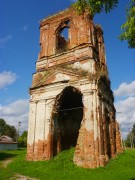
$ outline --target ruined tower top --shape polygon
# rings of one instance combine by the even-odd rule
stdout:
[[[100,62],[105,65],[106,65],[105,59],[105,55],[103,35],[102,28],[101,30],[100,26],[96,26],[93,24],[92,17],[89,13],[86,12],[81,15],[78,15],[76,11],[72,8],[70,8],[58,13],[54,15],[48,17],[41,21],[40,26],[40,41],[41,51],[40,51],[38,60],[37,65],[37,70],[40,71],[44,69],[49,68],[56,65],[61,64],[68,62],[68,63],[82,59],[90,58]]]

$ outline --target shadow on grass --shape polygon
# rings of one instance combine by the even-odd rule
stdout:
[[[16,154],[7,153],[3,152],[0,152],[0,159],[1,161],[4,160],[11,158],[16,156]]]
[[[19,147],[18,149],[17,147],[17,150],[22,151],[26,149],[27,148],[23,148]]]

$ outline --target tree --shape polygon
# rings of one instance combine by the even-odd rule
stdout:
[[[131,1],[126,10],[127,19],[125,23],[123,24],[121,28],[123,32],[122,33],[120,36],[120,40],[127,40],[128,44],[128,47],[131,48],[135,48],[135,0],[131,0]]]
[[[125,141],[126,148],[127,147],[131,147],[130,139],[131,133],[128,133],[127,138]]]
[[[28,132],[26,131],[24,131],[20,137],[18,139],[18,143],[19,147],[27,147],[27,136]]]
[[[87,9],[88,10],[90,14],[94,16],[96,13],[100,13],[104,11],[107,13],[109,12],[116,7],[117,7],[118,3],[118,0],[76,0],[78,1],[74,3],[73,6],[77,11],[80,15],[82,13]],[[131,48],[135,48],[135,0],[131,0],[131,1],[127,9],[127,19],[125,23],[121,26],[122,32],[120,36],[119,37],[120,40],[126,40],[128,43],[128,47]]]
[[[132,132],[135,136],[135,122],[133,125]]]
[[[95,15],[96,13],[100,13],[104,11],[107,13],[109,12],[116,7],[117,7],[118,1],[119,0],[76,0],[78,1],[74,3],[73,6],[77,11],[79,14],[83,12],[87,9],[88,9],[91,15]]]
[[[0,135],[6,135],[12,138],[14,139],[12,140],[16,140],[17,132],[14,126],[11,126],[5,123],[7,122],[5,120],[0,118]]]
[[[0,119],[0,135],[4,134],[4,130],[5,130],[6,123],[4,119]]]
[[[128,133],[127,138],[125,142],[127,147],[135,147],[135,124],[134,122],[132,130]]]

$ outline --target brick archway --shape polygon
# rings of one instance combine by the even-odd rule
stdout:
[[[64,150],[69,149],[72,147],[75,147],[77,142],[79,131],[82,119],[83,119],[83,107],[82,96],[81,92],[77,89],[71,86],[67,86],[56,98],[56,100],[54,105],[53,114],[53,156]]]

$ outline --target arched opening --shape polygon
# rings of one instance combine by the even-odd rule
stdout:
[[[68,20],[64,21],[64,24],[63,22],[57,30],[56,35],[56,52],[58,53],[63,52],[68,50],[69,38],[69,28],[70,22],[71,21]]]
[[[53,143],[53,156],[64,150],[69,149],[72,147],[75,147],[77,142],[79,131],[82,119],[83,119],[83,109],[82,96],[81,92],[77,89],[71,86],[68,86],[70,87],[66,87],[56,98],[56,101],[54,107],[54,111],[53,118],[54,124]]]

